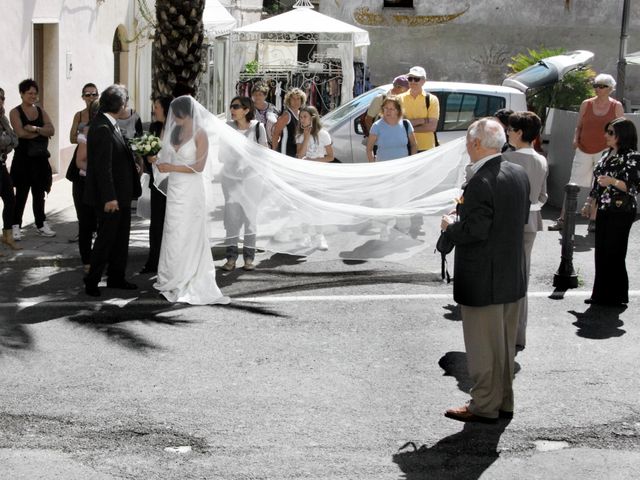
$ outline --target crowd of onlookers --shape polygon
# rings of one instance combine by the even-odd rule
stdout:
[[[588,230],[595,233],[596,280],[591,301],[601,303],[626,303],[628,286],[625,263],[628,234],[635,217],[638,182],[637,135],[633,123],[624,119],[622,105],[611,97],[616,82],[609,74],[599,74],[593,81],[595,96],[582,102],[573,142],[576,149],[570,181],[591,191],[581,213],[590,220]],[[37,234],[46,237],[56,236],[45,215],[45,198],[52,186],[52,173],[49,161],[48,141],[56,132],[48,113],[38,105],[39,86],[33,79],[26,79],[18,85],[21,103],[5,115],[4,91],[0,90],[0,193],[3,203],[3,243],[16,251],[23,236],[22,216],[30,192]],[[395,77],[391,90],[374,98],[362,122],[369,162],[388,161],[434,148],[438,143],[436,131],[440,112],[438,98],[423,89],[427,76],[424,68],[414,65],[407,74]],[[230,120],[228,124],[261,145],[300,159],[327,162],[334,161],[331,136],[323,127],[317,109],[306,105],[306,94],[295,87],[286,92],[282,112],[266,100],[268,88],[257,82],[252,88],[251,97],[237,96],[230,103]],[[502,149],[504,159],[523,166],[527,172],[531,188],[531,211],[524,235],[527,269],[536,232],[543,230],[540,209],[546,200],[547,162],[539,150],[540,119],[532,112],[514,112],[502,109],[494,115],[504,126],[507,140]],[[74,115],[69,138],[76,147],[66,175],[73,184],[73,198],[78,220],[78,243],[80,257],[86,271],[89,267],[92,243],[97,227],[95,211],[83,201],[87,158],[87,135],[90,122],[100,111],[98,99],[100,92],[94,83],[86,83],[81,92],[85,107]],[[152,273],[157,269],[164,217],[164,195],[151,183],[150,250],[143,272]],[[251,240],[251,219],[244,218],[230,205],[224,221],[230,238],[237,238],[243,228],[249,240],[244,250],[244,269],[252,271],[254,250]],[[194,93],[189,88],[178,86],[173,96],[158,96],[153,103],[155,121],[149,126],[152,133],[161,137],[171,101],[175,96]],[[128,106],[117,118],[117,125],[126,139],[143,134],[140,116]],[[237,246],[229,245],[224,270],[234,270],[238,255]],[[153,177],[153,157],[139,158],[141,170]],[[327,249],[325,237],[319,232],[312,232],[318,248]],[[565,209],[549,230],[563,229]],[[6,166],[7,154],[14,152],[10,173]],[[525,346],[525,336],[521,333],[518,344]],[[519,316],[526,325],[526,312]]]

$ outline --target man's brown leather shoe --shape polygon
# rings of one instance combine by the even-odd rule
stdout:
[[[497,422],[497,418],[492,418],[476,415],[469,411],[467,405],[461,407],[448,409],[445,413],[445,417],[464,422],[472,422],[492,424]]]

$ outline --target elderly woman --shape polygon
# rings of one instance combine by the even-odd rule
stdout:
[[[300,88],[292,88],[286,94],[284,100],[285,108],[275,124],[273,130],[271,142],[271,148],[287,155],[295,158],[297,153],[296,135],[296,131],[299,120],[299,114],[300,108],[306,103],[306,95]]]
[[[19,92],[22,100],[21,104],[11,110],[10,115],[10,122],[19,139],[19,143],[14,155],[11,167],[11,175],[16,192],[16,203],[12,228],[14,240],[20,240],[22,236],[21,228],[23,213],[31,189],[33,211],[37,233],[42,236],[51,237],[56,235],[46,220],[45,209],[45,194],[50,191],[52,184],[52,170],[48,160],[50,155],[47,148],[49,138],[54,135],[55,129],[47,112],[37,105],[39,92],[38,84],[32,79],[27,79],[19,83]]]
[[[617,306],[628,303],[628,278],[625,261],[630,230],[636,216],[637,206],[636,196],[640,185],[640,155],[637,150],[637,130],[630,120],[619,118],[607,124],[605,128],[606,145],[610,148],[595,167],[593,173],[593,187],[582,210],[582,215],[588,217],[597,209],[595,240],[595,277],[591,297],[584,303]]]
[[[2,220],[3,218],[3,229],[2,242],[14,250],[22,249],[16,245],[13,238],[12,227],[13,217],[15,205],[15,199],[12,181],[6,166],[7,155],[18,145],[18,137],[12,129],[6,116],[4,107],[5,95],[4,89],[0,88],[0,193],[3,203]]]
[[[508,143],[514,150],[504,151],[503,158],[508,161],[520,165],[525,169],[530,183],[530,200],[531,204],[528,222],[524,228],[524,245],[526,264],[526,282],[528,287],[530,273],[531,253],[537,232],[544,230],[540,211],[547,199],[546,181],[548,172],[547,159],[533,149],[532,144],[540,134],[541,126],[541,119],[533,112],[517,112],[511,114],[507,120],[507,131]],[[516,345],[519,349],[524,349],[526,344],[526,332],[528,307],[526,295],[518,301],[519,317]]]
[[[613,77],[607,74],[600,74],[595,77],[593,84],[595,96],[582,102],[573,140],[573,146],[576,150],[572,165],[570,181],[583,188],[590,188],[594,167],[608,147],[601,133],[608,122],[624,115],[624,109],[620,102],[610,97],[615,88],[616,83]],[[564,207],[559,217],[553,225],[549,226],[549,230],[561,230],[564,225]],[[595,229],[595,211],[593,211],[589,221],[588,231],[592,233]]]
[[[381,108],[382,117],[372,125],[368,139],[367,146],[367,156],[369,162],[393,160],[417,153],[417,145],[413,127],[408,120],[403,120],[403,115],[402,106],[397,97],[390,96],[383,100]]]

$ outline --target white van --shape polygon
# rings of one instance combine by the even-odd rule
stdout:
[[[469,125],[476,119],[492,115],[501,108],[507,108],[516,111],[527,111],[525,93],[510,87],[468,83],[427,81],[424,86],[424,90],[438,97],[440,105],[440,116],[437,131],[438,140],[441,144],[464,135]],[[363,144],[364,133],[360,118],[377,95],[389,91],[393,85],[389,84],[368,91],[322,117],[323,126],[329,131],[332,139],[335,158],[341,162],[367,162],[366,150]]]

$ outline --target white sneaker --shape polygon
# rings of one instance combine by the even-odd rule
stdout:
[[[49,237],[54,237],[57,233],[51,229],[47,221],[43,221],[43,225],[41,228],[37,228],[37,233],[42,236]]]
[[[329,249],[328,244],[326,239],[324,235],[322,234],[317,234],[315,237],[316,244],[318,249],[322,251],[325,251]]]
[[[15,241],[19,241],[22,239],[23,235],[22,233],[19,225],[12,225],[12,232],[13,240]]]

